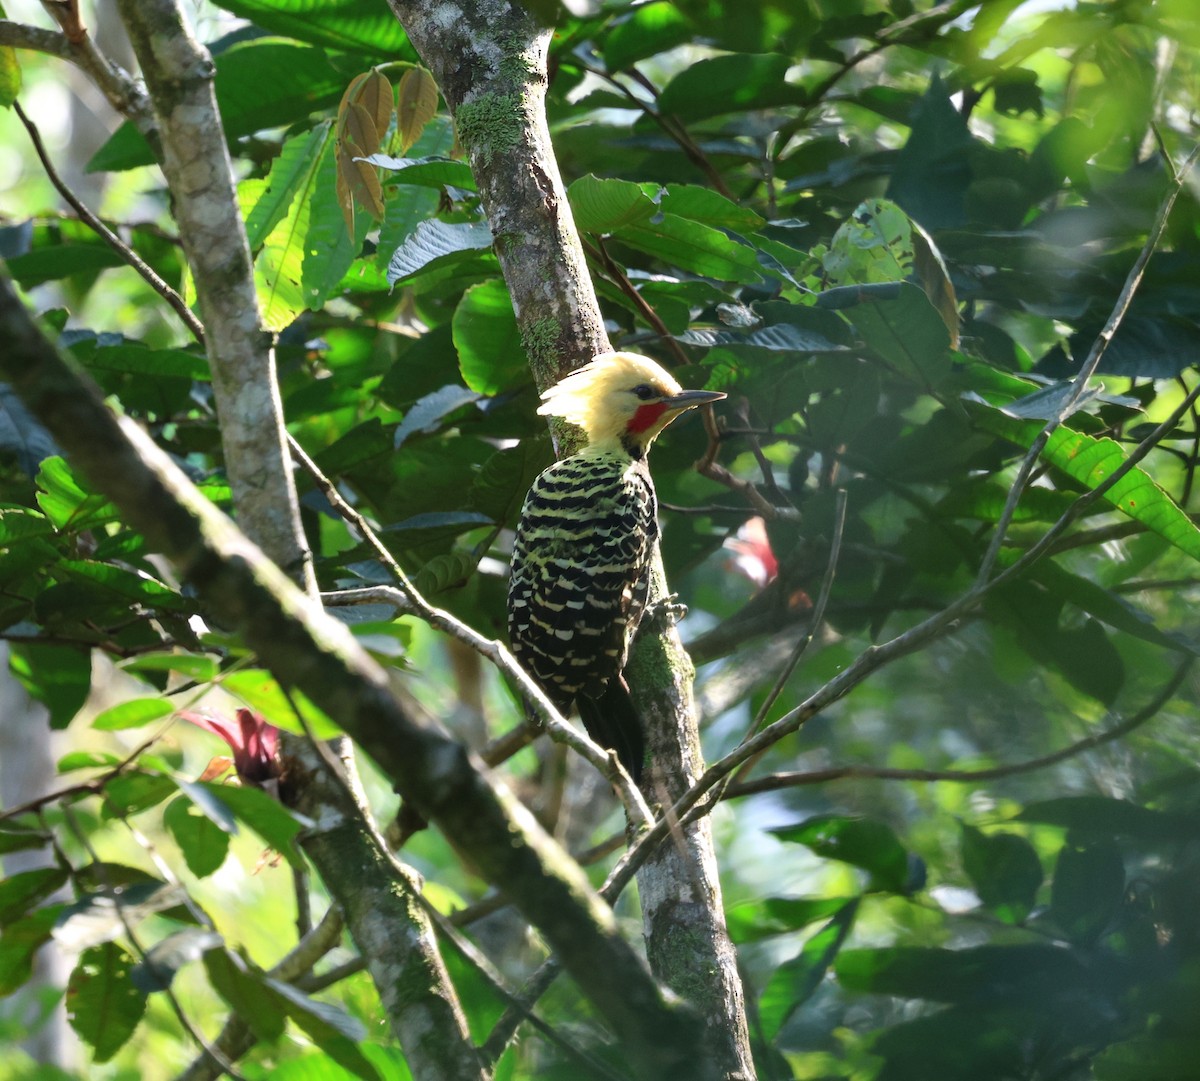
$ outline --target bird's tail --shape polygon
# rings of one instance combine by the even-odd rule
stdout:
[[[576,700],[581,719],[590,737],[599,744],[616,752],[619,760],[636,782],[640,782],[645,752],[645,743],[642,725],[623,675],[619,674],[610,680],[603,694],[596,699],[580,694]]]

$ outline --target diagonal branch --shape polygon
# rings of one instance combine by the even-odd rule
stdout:
[[[138,426],[108,411],[97,388],[73,369],[45,339],[22,306],[7,278],[0,274],[0,331],[9,346],[0,356],[0,370],[33,413],[50,430],[92,488],[114,500],[127,522],[170,559],[206,602],[256,650],[283,685],[302,690],[371,754],[404,797],[441,828],[487,880],[499,886],[545,937],[622,1042],[637,1074],[648,1079],[709,1078],[711,1065],[700,1055],[700,1030],[694,1014],[663,994],[619,929],[612,911],[592,890],[585,875],[508,792],[492,783],[454,739],[414,723],[388,689],[387,673],[368,656],[347,630],[295,587],[186,478]]]

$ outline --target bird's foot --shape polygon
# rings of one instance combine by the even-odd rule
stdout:
[[[661,620],[667,625],[676,625],[688,614],[688,607],[678,600],[678,594],[672,593],[652,602],[648,607],[648,614],[652,620]]]

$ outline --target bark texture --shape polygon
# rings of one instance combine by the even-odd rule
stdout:
[[[271,337],[261,329],[252,264],[213,88],[211,56],[193,37],[175,0],[119,0],[123,18],[146,79],[154,109],[138,108],[144,131],[148,115],[153,117],[152,140],[168,183],[183,244],[194,278],[203,319],[227,469],[238,517],[249,537],[310,596],[317,594],[311,556],[301,525],[276,378]],[[486,1078],[434,938],[430,922],[415,896],[417,877],[392,863],[377,841],[366,802],[354,799],[355,769],[348,743],[341,750],[347,785],[336,783],[319,753],[307,740],[285,735],[283,745],[292,770],[295,807],[319,825],[303,844],[330,892],[343,909],[351,936],[366,959],[392,1030],[405,1049],[411,1068],[422,1077],[455,1081]]]
[[[161,165],[173,198],[173,211],[193,278],[206,338],[228,476],[238,517],[265,552],[307,589],[315,588],[310,552],[304,540],[284,436],[282,407],[277,387],[272,339],[261,326],[250,253],[236,197],[232,168],[213,88],[214,64],[208,52],[195,40],[175,0],[119,0],[119,8],[149,90],[161,147]]]
[[[140,428],[106,409],[98,389],[60,356],[28,317],[6,276],[0,273],[0,336],[9,346],[0,356],[0,371],[61,446],[91,487],[113,500],[127,522],[170,559],[203,600],[221,613],[285,686],[300,688],[373,756],[407,801],[436,824],[489,882],[500,888],[538,929],[620,1040],[634,1074],[649,1081],[707,1081],[717,1074],[702,1045],[699,1017],[663,992],[618,929],[613,913],[591,888],[583,871],[542,829],[533,817],[451,737],[415,723],[389,689],[386,672],[363,651],[348,630],[297,589],[222,513],[210,504]]]
[[[436,79],[456,122],[459,139],[468,155],[538,388],[549,387],[573,368],[610,348],[586,262],[555,158],[546,122],[547,56],[551,33],[539,26],[524,8],[507,0],[479,0],[465,3],[389,0],[413,44]]]
[[[422,58],[433,73],[456,120],[460,141],[467,150],[536,381],[541,390],[610,346],[549,137],[545,114],[549,31],[541,28],[523,7],[508,0],[388,0]],[[754,1077],[741,983],[725,925],[711,832],[707,820],[678,832],[679,846],[663,846],[639,876],[648,954],[654,973],[704,1014],[710,1057],[725,1078],[741,1079]],[[664,622],[639,637],[629,675],[647,730],[647,743],[653,758],[649,795],[680,794],[702,770],[697,721],[691,693],[693,669],[673,624]],[[573,432],[554,431],[560,457],[575,447]],[[652,596],[667,595],[660,559]]]

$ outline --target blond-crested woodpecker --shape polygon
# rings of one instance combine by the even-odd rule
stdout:
[[[645,757],[643,729],[622,672],[649,594],[651,561],[658,534],[656,495],[646,461],[647,449],[658,434],[683,411],[726,397],[720,392],[685,390],[656,362],[631,352],[603,353],[544,392],[538,414],[561,417],[584,430],[588,442],[582,450],[553,464],[538,476],[525,499],[515,538],[508,602],[509,635],[514,656],[563,713],[575,702],[590,737],[617,752],[620,761],[637,779]]]

